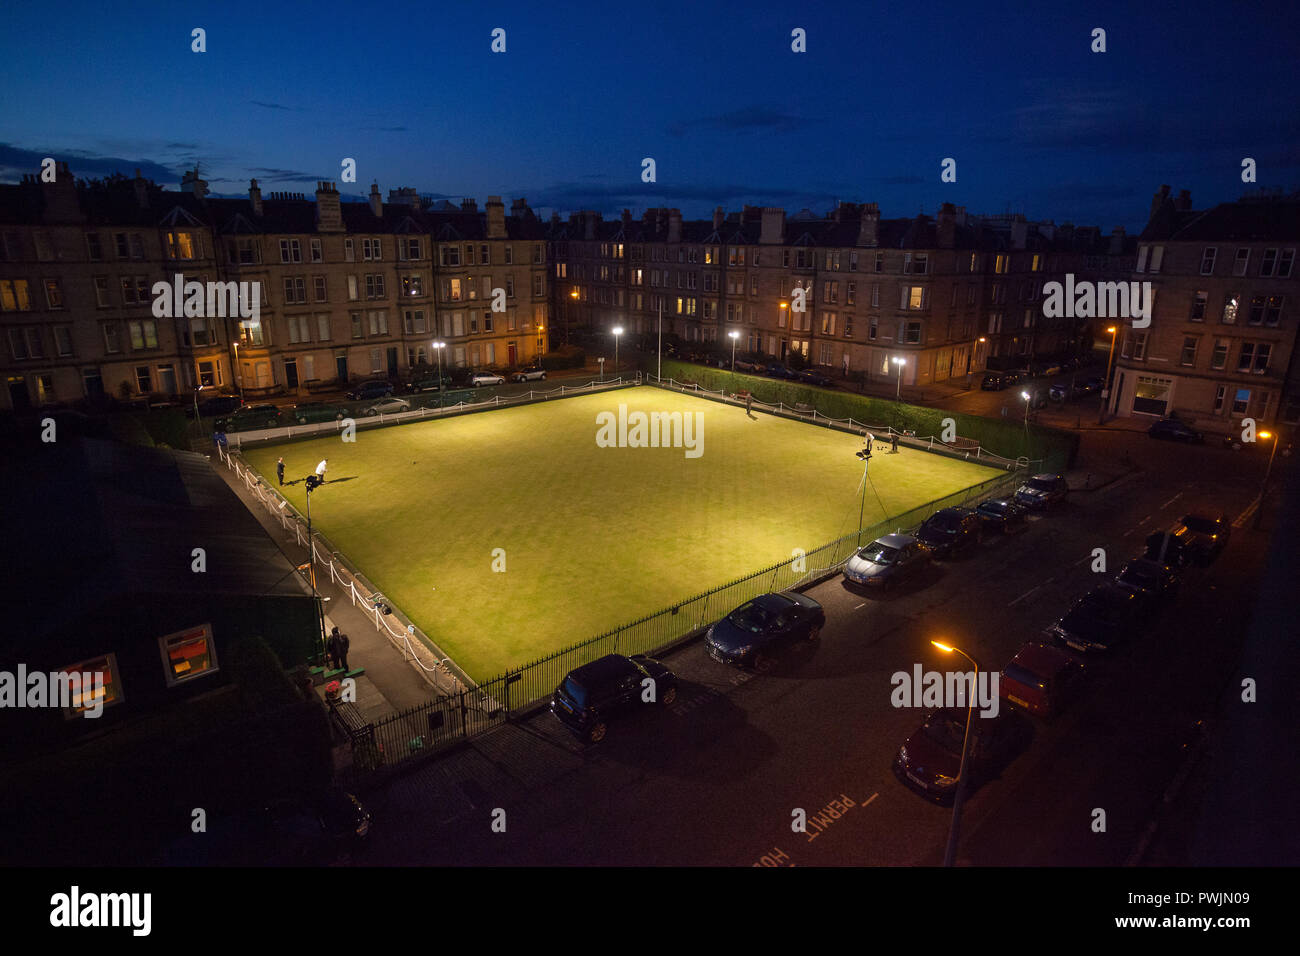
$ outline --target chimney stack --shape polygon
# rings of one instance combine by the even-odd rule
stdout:
[[[77,195],[75,180],[66,162],[56,161],[54,182],[40,182],[44,205],[43,222],[51,224],[64,224],[84,221]]]
[[[583,211],[582,215],[584,223],[584,239],[590,241],[596,238],[596,224],[602,220],[602,216],[599,212],[589,211]]]
[[[1012,248],[1018,250],[1026,249],[1028,225],[1024,214],[1014,214],[1012,219],[1010,235]]]
[[[258,217],[263,216],[262,195],[256,179],[250,179],[249,197],[252,208],[253,214]]]
[[[461,204],[461,211],[467,213],[471,213],[478,214],[476,199],[470,198],[463,198]]]
[[[1170,195],[1170,186],[1166,184],[1162,184],[1157,192],[1154,194],[1150,209],[1149,220],[1154,218]]]
[[[956,207],[951,202],[943,202],[936,218],[936,240],[939,248],[952,249],[955,245],[956,217]]]
[[[1192,210],[1192,202],[1189,190],[1184,189],[1180,191],[1175,203],[1175,209],[1181,212]]]
[[[134,191],[137,203],[141,209],[149,209],[149,204],[148,185],[146,180],[142,177],[140,169],[136,168],[133,183]]]
[[[1123,254],[1126,237],[1126,230],[1122,225],[1115,227],[1110,238],[1109,251],[1109,255],[1119,255]]]
[[[317,232],[342,232],[343,228],[339,193],[335,184],[329,181],[318,181],[315,194],[316,200]]]
[[[760,216],[760,244],[769,244],[778,245],[783,243],[785,215],[784,209],[780,207],[763,207]]]
[[[714,211],[713,216],[713,229],[716,231],[720,231],[724,222],[724,211],[722,206],[717,206]]]
[[[416,189],[412,187],[400,187],[396,190],[390,188],[387,201],[389,205],[407,205],[417,212],[421,207],[421,201]]]
[[[880,217],[878,205],[874,203],[867,203],[862,206],[860,230],[857,245],[868,247],[877,247],[879,242],[879,225]]]
[[[505,210],[504,204],[500,196],[489,196],[486,205],[487,227],[487,239],[506,239]]]
[[[184,173],[181,185],[181,191],[192,193],[196,199],[202,200],[206,196],[207,190],[207,182],[199,178],[197,167],[195,169]]]
[[[681,242],[681,235],[682,219],[680,210],[676,208],[670,208],[668,214],[668,219],[667,242],[674,244]]]
[[[378,218],[381,218],[383,214],[383,205],[382,200],[377,182],[372,182],[371,190],[368,198],[370,207],[373,215]]]

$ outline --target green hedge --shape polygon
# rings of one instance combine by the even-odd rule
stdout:
[[[563,346],[552,352],[544,354],[541,358],[541,364],[544,369],[551,371],[562,369],[584,367],[586,360],[586,355],[584,350],[576,345]]]
[[[954,418],[958,436],[978,442],[984,450],[1009,459],[1022,457],[1044,461],[1046,470],[1063,470],[1072,464],[1077,454],[1078,434],[1031,424],[1027,435],[1022,423],[902,403],[887,399],[816,387],[806,384],[732,372],[665,358],[662,375],[680,382],[693,382],[710,391],[724,389],[730,393],[745,389],[751,391],[757,400],[770,404],[781,402],[788,406],[808,404],[830,418],[851,418],[869,425],[886,425],[900,431],[912,430],[919,436],[940,436],[944,418]],[[642,369],[651,375],[654,371],[653,360]]]

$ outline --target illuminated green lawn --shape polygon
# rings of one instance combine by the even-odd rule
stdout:
[[[314,525],[477,681],[789,557],[796,547],[807,551],[858,528],[861,437],[731,407],[649,386],[440,420],[358,431],[355,444],[331,437],[245,450],[246,460],[274,485],[276,457],[284,455],[287,479],[308,475],[322,457],[329,460],[328,483],[312,495]],[[868,525],[995,476],[998,470],[902,448],[899,454],[873,457],[870,474],[888,515],[868,490],[865,521]],[[702,455],[688,459],[683,448],[601,448],[596,443],[598,413],[617,412],[620,402],[633,411],[702,413]],[[305,512],[305,490],[300,483],[284,489],[295,506]],[[506,572],[491,570],[495,548],[505,549]]]

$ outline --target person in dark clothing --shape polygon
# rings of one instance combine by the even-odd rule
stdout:
[[[281,456],[277,462],[276,469],[278,481],[280,486],[283,486],[284,482],[285,466],[283,458]]]
[[[327,641],[327,661],[331,670],[338,669],[340,653],[339,629],[335,625]]]
[[[350,641],[348,637],[345,633],[338,633],[338,650],[336,653],[336,657],[340,664],[340,666],[345,672],[349,669],[348,660],[348,653],[350,645]]]
[[[899,437],[897,433],[894,433],[891,437],[891,454],[896,454],[898,450],[898,445]]]

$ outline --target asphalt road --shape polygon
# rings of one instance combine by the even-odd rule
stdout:
[[[919,663],[929,671],[954,666],[927,642],[940,637],[972,654],[985,668],[999,668],[1079,597],[1140,550],[1145,535],[1196,509],[1239,515],[1254,497],[1264,465],[1261,455],[1153,442],[1140,433],[1106,431],[1085,433],[1083,465],[1129,453],[1141,470],[1098,490],[1074,492],[1057,513],[1034,519],[1022,534],[989,540],[970,558],[938,564],[931,578],[893,597],[867,597],[848,591],[838,575],[808,592],[826,607],[827,624],[818,643],[794,649],[765,674],[738,671],[709,659],[698,641],[666,659],[681,679],[679,699],[665,711],[646,712],[614,725],[604,743],[583,747],[547,713],[485,736],[459,753],[425,764],[368,797],[377,817],[370,844],[353,858],[361,865],[465,864],[754,865],[936,865],[942,860],[951,815],[898,783],[889,766],[899,746],[923,721],[923,711],[891,707],[891,674]],[[1139,641],[1096,664],[1085,699],[1052,724],[1033,719],[1034,741],[1002,774],[967,799],[958,861],[987,865],[1119,865],[1134,858],[1163,796],[1180,774],[1196,720],[1211,717],[1243,641],[1266,533],[1235,527],[1229,548],[1211,567],[1187,571],[1178,601]],[[1105,549],[1107,574],[1091,571],[1094,548]],[[796,808],[811,820],[806,833],[791,832]],[[1095,829],[1098,810],[1105,811],[1105,831]]]

